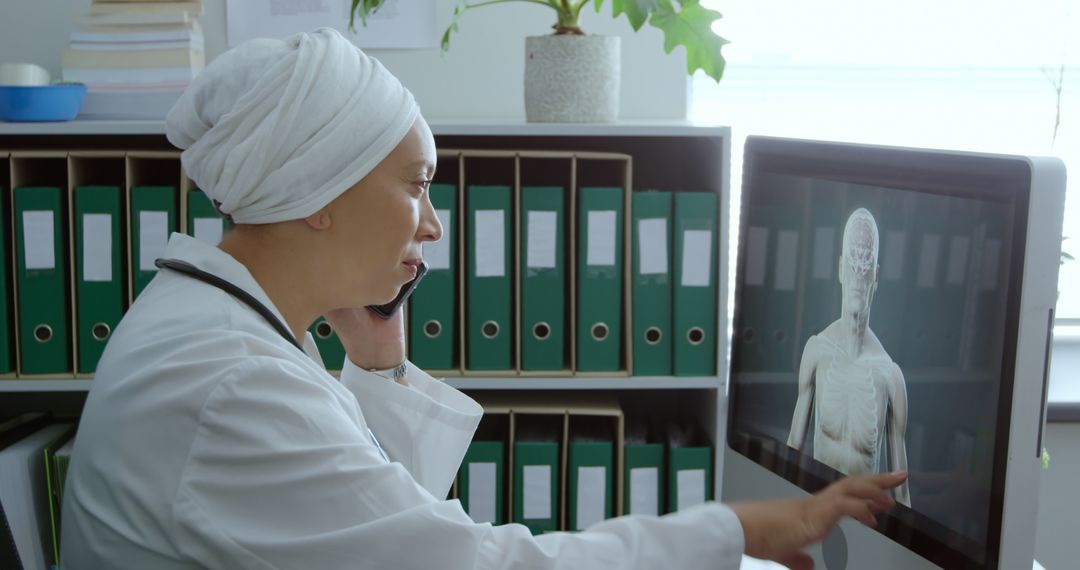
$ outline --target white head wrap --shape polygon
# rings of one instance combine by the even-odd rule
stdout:
[[[381,63],[363,53],[335,30],[326,28],[298,34],[284,40],[252,39],[219,56],[197,76],[166,117],[167,140],[183,150],[181,161],[190,178],[237,224],[263,224],[303,218],[321,209],[373,170],[402,140],[420,113],[412,95]]]

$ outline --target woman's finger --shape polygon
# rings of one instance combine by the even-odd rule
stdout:
[[[779,558],[774,561],[792,570],[814,570],[814,561],[809,555],[801,551],[796,552]]]
[[[854,498],[846,497],[839,502],[841,517],[850,517],[862,523],[872,527],[876,525],[876,518],[865,500]]]
[[[885,504],[889,503],[891,499],[886,491],[896,486],[890,483],[897,481],[895,477],[884,479],[880,476],[872,476],[870,477],[854,477],[844,480],[845,486],[843,489],[845,495],[852,496]],[[881,481],[890,482],[883,485]]]
[[[883,489],[889,489],[897,487],[907,480],[909,474],[905,471],[898,471],[896,472],[886,473],[878,475],[872,476],[872,482],[880,488]]]

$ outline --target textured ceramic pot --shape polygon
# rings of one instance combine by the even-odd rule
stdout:
[[[617,121],[619,108],[620,66],[620,38],[616,36],[578,35],[548,35],[526,37],[525,94],[526,117],[529,122],[589,123]]]

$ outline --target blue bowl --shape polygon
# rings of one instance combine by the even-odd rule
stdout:
[[[87,88],[84,84],[71,83],[41,86],[0,86],[0,120],[12,122],[70,121],[77,116],[82,105]]]

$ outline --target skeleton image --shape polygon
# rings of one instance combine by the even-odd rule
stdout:
[[[840,318],[809,339],[804,348],[798,373],[799,391],[787,445],[797,450],[803,450],[811,416],[814,420],[813,458],[847,475],[878,473],[883,443],[887,443],[887,470],[907,470],[905,439],[907,419],[907,397],[903,372],[893,361],[869,326],[870,311],[880,272],[878,262],[879,238],[877,224],[870,212],[861,208],[853,212],[846,223],[839,265],[839,278],[842,290],[842,306]],[[907,482],[893,492],[896,500],[910,507],[909,487]]]

